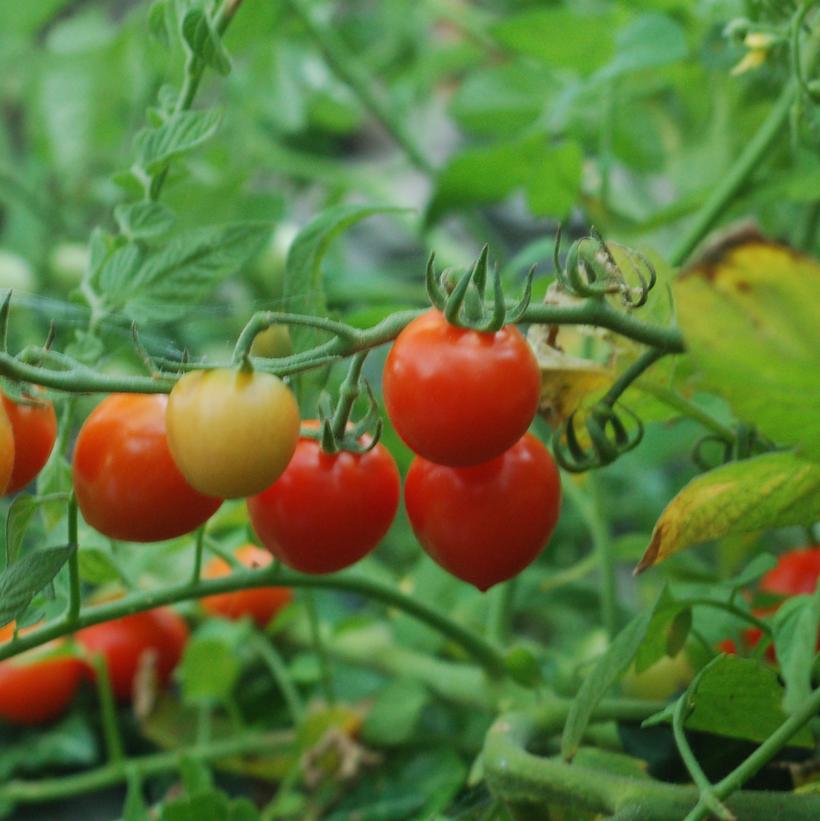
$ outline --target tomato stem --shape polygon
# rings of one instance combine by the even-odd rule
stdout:
[[[329,659],[323,643],[320,624],[314,596],[312,590],[305,590],[303,599],[310,629],[312,646],[319,664],[321,685],[327,704],[333,706],[336,702],[336,695],[331,672]]]
[[[109,762],[116,763],[123,761],[124,757],[123,745],[118,722],[114,697],[107,662],[103,653],[92,653],[89,659],[95,671],[95,680],[99,701],[101,721]]]
[[[305,714],[305,709],[300,695],[293,683],[282,658],[273,645],[263,633],[254,632],[253,641],[254,647],[259,656],[267,667],[271,675],[281,692],[290,715],[293,725],[298,728],[302,724]]]
[[[71,493],[68,500],[67,511],[67,532],[68,543],[73,549],[68,559],[69,575],[69,602],[65,617],[67,625],[76,625],[81,609],[81,584],[79,568],[78,543],[78,510],[75,495]]]

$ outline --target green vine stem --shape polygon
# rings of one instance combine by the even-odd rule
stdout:
[[[205,534],[206,528],[204,525],[197,530],[195,538],[195,547],[194,560],[191,578],[192,583],[196,583],[200,579],[202,567],[205,539]]]
[[[72,492],[69,497],[67,511],[68,543],[73,549],[68,559],[69,575],[69,602],[65,617],[65,621],[68,626],[76,625],[81,609],[81,584],[79,567],[78,542],[78,510],[75,496]]]
[[[321,628],[314,595],[312,590],[307,590],[304,594],[305,609],[307,614],[311,638],[311,645],[319,664],[321,688],[327,704],[333,706],[336,702],[336,696],[330,664],[321,633]]]
[[[818,55],[817,35],[815,34],[804,51],[801,64],[795,68],[796,74],[784,87],[780,95],[764,121],[708,198],[669,256],[669,263],[677,267],[685,262],[759,166],[763,158],[775,142],[783,133],[793,106],[798,98],[801,77],[810,75]],[[793,37],[795,41],[799,35],[799,26],[807,11],[807,4],[803,4],[796,12],[793,21]],[[792,43],[794,61],[800,58],[793,50],[799,51],[799,44]]]
[[[195,369],[230,367],[232,363],[194,364],[174,363],[178,371],[149,375],[115,375],[99,372],[58,352],[29,348],[16,356],[0,351],[0,375],[19,381],[27,382],[70,393],[118,392],[161,393],[170,391],[182,372]],[[410,310],[395,313],[370,328],[362,329],[325,319],[296,314],[265,312],[267,323],[312,325],[335,335],[331,339],[310,350],[277,359],[253,358],[253,366],[257,371],[289,376],[335,362],[392,341],[408,323],[421,314],[424,310]],[[589,298],[570,306],[530,305],[521,317],[523,323],[557,325],[597,325],[665,352],[680,353],[686,349],[680,329],[651,324],[618,310],[604,300]],[[247,346],[252,342],[253,335],[249,330]]]
[[[127,760],[112,762],[93,770],[66,776],[35,780],[11,780],[0,786],[0,799],[12,805],[20,803],[38,803],[67,798],[99,790],[122,783],[132,778],[142,780],[149,777],[178,770],[180,758],[176,750],[131,758]],[[292,748],[292,734],[281,733],[249,733],[204,744],[196,744],[186,749],[189,756],[205,761],[216,761],[237,756],[246,756],[280,751],[285,753]]]
[[[155,590],[138,592],[114,601],[84,609],[73,626],[62,620],[53,622],[0,646],[0,661],[79,629],[164,605],[242,589],[275,586],[342,590],[359,594],[403,611],[426,623],[459,645],[491,675],[499,677],[505,675],[503,655],[496,647],[477,634],[437,610],[385,584],[353,574],[310,576],[282,570],[280,566],[274,565],[267,569],[234,573],[228,576],[186,583]]]
[[[725,800],[739,789],[781,750],[799,730],[820,713],[820,688],[814,690],[802,706],[792,715],[742,763],[728,775],[713,787],[713,793],[717,798]],[[820,818],[820,795],[798,795],[799,800],[805,803],[807,812],[814,812],[813,816],[793,815],[782,815],[796,821],[804,817]],[[701,799],[692,811],[685,817],[684,821],[702,821],[707,818],[710,810]],[[730,808],[733,803],[726,801]],[[745,821],[746,815],[740,815]]]
[[[302,724],[305,714],[305,709],[302,700],[289,675],[283,659],[270,641],[263,633],[254,632],[253,643],[255,651],[268,669],[281,692],[288,709],[293,725],[298,728]]]
[[[508,714],[500,717],[488,732],[483,753],[484,772],[491,792],[502,801],[531,807],[540,811],[550,802],[573,807],[577,814],[598,814],[639,821],[680,821],[699,803],[699,792],[696,787],[662,783],[644,777],[631,777],[576,763],[568,764],[559,758],[543,757],[527,751],[532,742],[559,733],[571,707],[569,701],[553,700],[533,711]],[[791,821],[813,821],[820,816],[820,795],[798,795],[781,792],[748,791],[735,794],[726,800],[726,806],[742,821],[770,821],[774,818],[787,818]],[[648,717],[653,708],[649,703],[626,700],[605,700],[598,705],[593,716],[594,721],[640,721]],[[756,759],[757,769],[779,750],[807,719],[808,710],[820,708],[820,697],[815,693],[800,715],[788,720],[789,730],[779,729],[770,740],[779,735],[779,745],[765,757]],[[756,770],[750,767],[740,776],[735,776],[733,784],[736,788]],[[719,798],[726,798],[731,791],[720,782],[713,790]],[[700,821],[708,816],[709,810],[704,808],[702,814],[686,816],[686,821]],[[767,741],[742,767],[766,746]]]
[[[94,670],[96,684],[100,707],[101,721],[109,762],[118,763],[124,761],[124,750],[117,717],[116,706],[106,659],[102,653],[92,653],[89,658]]]

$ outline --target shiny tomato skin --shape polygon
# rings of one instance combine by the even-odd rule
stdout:
[[[153,542],[179,537],[199,527],[219,508],[222,500],[203,495],[190,486],[175,465],[169,449],[165,424],[166,396],[159,394],[112,394],[102,401],[87,418],[78,435],[73,455],[73,479],[78,505],[86,521],[99,532],[114,539],[137,542]]]
[[[13,473],[15,458],[15,443],[12,425],[4,408],[0,407],[0,494],[7,492]]]
[[[392,454],[380,443],[367,453],[359,454],[344,451],[333,454],[325,453],[314,439],[301,438],[290,463],[280,478],[264,491],[248,500],[247,505],[254,530],[267,549],[287,566],[306,573],[317,574],[335,572],[356,562],[374,549],[385,535],[395,517],[400,497],[400,477]]]
[[[209,614],[236,621],[248,615],[260,628],[264,628],[279,611],[292,601],[292,593],[289,588],[272,586],[247,589],[205,597],[200,601],[203,607]],[[262,568],[270,565],[273,560],[270,552],[248,543],[237,549],[235,553],[236,558],[247,568]],[[203,577],[207,579],[222,577],[230,574],[231,568],[227,561],[216,556],[204,567]]]
[[[820,573],[820,546],[812,546],[790,551],[780,556],[776,566],[766,573],[761,579],[759,587],[765,592],[787,596],[814,593]]]
[[[11,478],[5,491],[8,494],[16,492],[28,485],[43,468],[53,448],[57,433],[57,420],[53,404],[45,399],[33,398],[30,405],[16,403],[2,392],[0,397],[12,428],[15,444],[15,456]]]
[[[163,687],[167,685],[176,666],[181,658],[189,633],[186,622],[174,611],[167,607],[160,607],[85,628],[76,634],[77,641],[90,653],[101,653],[105,658],[115,698],[123,702],[131,700],[134,692],[134,683],[143,655],[148,652],[155,653],[155,668],[158,686]]]
[[[411,465],[405,481],[405,499],[408,515],[416,537],[429,555],[447,571],[483,591],[518,574],[535,559],[551,535],[558,518],[560,505],[560,477],[552,457],[544,445],[531,434],[526,434],[500,457],[480,465],[460,468],[437,465],[418,456]]]
[[[247,372],[231,369],[189,372],[179,380],[170,393],[167,414],[169,444],[175,461],[191,485],[203,493],[222,498],[243,498],[263,490],[280,476],[291,458],[299,437],[299,409],[292,392],[278,377],[258,371]]]
[[[84,676],[84,663],[73,655],[49,655],[49,650],[53,650],[64,642],[56,641],[0,662],[0,718],[14,724],[32,726],[49,722],[57,718],[68,708]],[[4,642],[10,639],[13,631],[13,624],[0,629],[0,641]]]
[[[537,361],[525,338],[511,324],[492,334],[452,326],[439,310],[431,310],[409,323],[396,339],[388,355],[384,369],[383,388],[387,413],[398,434],[413,451],[429,461],[448,466],[464,466],[480,464],[498,456],[516,443],[527,430],[537,410],[540,388],[540,373]]]

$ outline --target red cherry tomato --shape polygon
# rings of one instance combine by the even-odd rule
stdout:
[[[292,593],[290,588],[273,586],[247,589],[205,597],[201,601],[203,608],[211,614],[233,620],[238,620],[247,614],[259,627],[264,628],[279,611],[292,601]],[[271,564],[273,558],[269,552],[248,543],[235,552],[236,558],[248,568],[262,568]],[[228,575],[231,571],[230,564],[221,558],[215,558],[206,565],[203,574],[204,578],[215,578]]]
[[[820,575],[820,546],[812,546],[785,553],[779,557],[777,565],[765,574],[760,581],[760,589],[766,592],[788,596],[800,594],[809,594],[814,592]]]
[[[527,434],[501,456],[478,466],[456,468],[437,465],[418,456],[412,463],[405,481],[405,502],[412,527],[418,540],[431,557],[449,572],[483,591],[517,574],[534,560],[551,535],[557,521],[560,505],[560,477],[550,454],[543,444],[531,434]]]
[[[356,562],[374,549],[388,530],[396,514],[400,495],[400,477],[393,457],[382,444],[361,455],[343,451],[335,454],[324,453],[316,440],[302,437],[299,442],[294,455],[284,473],[267,489],[248,500],[247,505],[254,530],[267,549],[287,566],[303,572],[319,574],[337,571]]]
[[[89,416],[80,430],[74,450],[73,467],[74,487],[79,507],[86,521],[99,532],[114,539],[138,542],[152,542],[178,537],[195,529],[206,521],[220,506],[221,500],[206,496],[193,489],[183,477],[173,460],[168,446],[165,423],[167,399],[164,395],[115,394],[105,398]]]
[[[507,326],[492,334],[451,326],[440,311],[431,310],[411,322],[397,337],[385,363],[383,389],[387,412],[399,435],[413,451],[429,461],[448,466],[467,466],[485,462],[500,455],[516,443],[527,430],[537,410],[540,388],[540,373],[537,360],[522,334],[513,326]]]
[[[4,493],[9,485],[13,472],[15,457],[15,444],[12,426],[7,414],[4,409],[0,406],[0,493]]]
[[[12,474],[5,492],[10,495],[28,485],[42,469],[48,459],[56,439],[57,429],[57,420],[53,405],[50,401],[34,397],[30,405],[16,403],[2,392],[0,397],[12,428],[15,445],[15,455]]]
[[[114,695],[121,701],[129,701],[133,695],[135,679],[145,654],[151,652],[158,685],[162,687],[167,685],[174,670],[182,655],[189,633],[186,623],[176,612],[165,606],[153,610],[142,612],[80,630],[76,635],[77,641],[91,653],[100,653],[105,657]]]
[[[22,725],[36,725],[54,720],[64,712],[70,704],[83,677],[84,666],[81,660],[62,651],[55,654],[65,642],[56,641],[0,662],[0,717],[12,723]],[[0,642],[4,643],[10,639],[13,632],[13,624],[0,628]]]

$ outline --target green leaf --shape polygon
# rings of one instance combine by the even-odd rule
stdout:
[[[796,711],[804,704],[812,689],[812,673],[820,630],[820,589],[811,595],[799,595],[790,598],[780,606],[774,617],[774,639],[776,654],[782,677],[785,683],[785,692],[783,706],[786,712],[792,713]]]
[[[122,579],[122,575],[112,556],[102,548],[90,547],[81,547],[78,553],[80,575],[83,580],[96,585],[109,583]]]
[[[533,164],[526,186],[527,201],[534,216],[548,216],[561,219],[566,217],[580,195],[583,157],[582,149],[577,143],[567,141],[557,145],[551,146],[542,153]]]
[[[725,656],[714,662],[701,676],[695,692],[690,694],[694,707],[685,723],[686,729],[697,730],[759,743],[764,741],[787,719],[781,705],[784,688],[779,684],[776,671],[756,660]],[[814,747],[809,727],[803,727],[789,742],[790,746]]]
[[[638,674],[645,671],[666,655],[672,656],[677,653],[668,653],[670,644],[674,645],[675,641],[672,637],[672,633],[681,613],[688,612],[689,608],[675,600],[665,587],[657,603],[644,639],[641,643],[635,655],[635,669]]]
[[[153,202],[140,202],[133,204],[122,204],[117,206],[113,212],[122,234],[131,240],[152,238],[161,235],[171,228],[177,218],[172,211],[159,203]]]
[[[748,586],[759,579],[769,571],[775,567],[777,563],[776,557],[768,553],[763,553],[753,558],[749,563],[742,571],[732,578],[724,580],[720,582],[721,586],[733,589],[739,589]]]
[[[205,13],[198,9],[192,9],[186,13],[182,23],[182,35],[194,55],[200,59],[223,76],[227,76],[231,70],[231,62],[228,54],[219,36],[212,26]]]
[[[73,544],[59,547],[45,548],[31,552],[20,558],[12,565],[0,573],[0,626],[11,622],[24,612],[34,595],[51,582],[76,548]]]
[[[362,728],[362,735],[366,742],[382,746],[399,746],[408,740],[415,730],[423,710],[430,700],[429,694],[424,687],[414,680],[401,678],[390,682],[380,694],[364,721]]]
[[[179,234],[163,248],[145,258],[137,271],[128,278],[111,277],[110,287],[104,294],[111,307],[123,309],[127,315],[136,321],[171,321],[189,312],[192,305],[201,301],[219,280],[243,266],[253,255],[268,236],[270,229],[269,224],[248,222],[193,230]]]
[[[223,699],[230,695],[240,673],[240,663],[232,646],[228,643],[215,637],[197,635],[192,638],[186,646],[183,658],[177,674],[181,681],[183,697],[186,702],[194,702],[211,699],[216,700]]]
[[[816,298],[820,284],[820,263],[786,248],[756,239],[732,245],[709,256],[708,260],[689,270],[673,284],[679,322],[685,336],[688,350],[703,374],[703,387],[725,397],[738,417],[750,421],[777,444],[795,444],[800,454],[820,462],[820,302]]]
[[[820,464],[804,460],[789,452],[775,452],[725,465],[701,475],[688,483],[668,505],[656,523],[651,541],[638,567],[641,571],[692,545],[731,534],[790,525],[808,525],[820,519]]]
[[[199,146],[216,133],[221,121],[221,113],[214,109],[203,111],[187,111],[177,112],[164,124],[158,128],[144,129],[137,135],[136,142],[138,154],[138,162],[150,173],[156,173],[169,160]]]
[[[191,756],[183,754],[180,761],[179,768],[180,773],[185,790],[190,794],[193,794],[210,790],[213,786],[213,778],[209,767],[199,759]]]
[[[376,214],[401,212],[406,209],[384,206],[339,205],[324,211],[301,230],[292,243],[287,257],[283,299],[291,312],[324,315],[327,311],[322,282],[321,263],[332,241],[342,232],[359,221]],[[317,332],[311,329],[296,327],[291,329],[295,352],[309,349],[317,338]]]
[[[97,279],[93,284],[95,291],[105,299],[110,294],[116,294],[128,288],[141,262],[142,252],[140,246],[134,243],[128,243],[111,254],[99,272]]]
[[[18,559],[26,531],[39,505],[36,497],[29,495],[19,495],[12,501],[7,514],[5,532],[5,564],[8,568]]]
[[[616,52],[613,60],[596,74],[596,79],[610,78],[630,72],[658,68],[684,59],[688,52],[685,32],[679,24],[666,15],[649,13],[639,15],[628,25],[619,31],[616,38]]]
[[[501,44],[525,56],[534,58],[554,67],[573,69],[582,74],[590,73],[608,60],[613,48],[613,16],[598,8],[594,14],[581,14],[567,7],[546,8],[527,10],[515,15],[506,15],[501,23],[494,26],[493,33]]]
[[[620,632],[584,679],[578,693],[571,706],[563,732],[561,743],[561,754],[566,759],[572,758],[577,751],[595,708],[614,683],[628,668],[646,636],[657,608],[668,596],[664,587],[654,607],[635,616]]]

